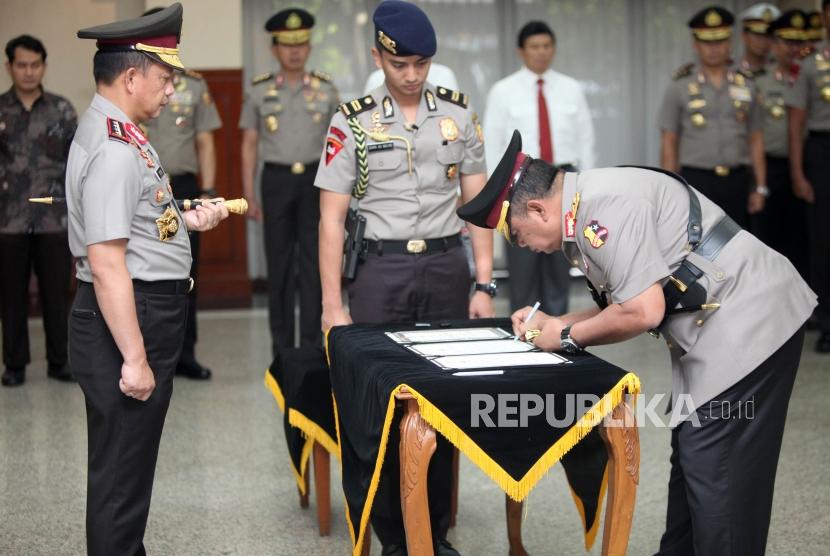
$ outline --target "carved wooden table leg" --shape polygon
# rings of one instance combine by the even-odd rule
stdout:
[[[458,448],[453,447],[452,464],[452,489],[451,496],[450,527],[455,527],[458,508],[459,478],[459,472],[460,460]]]
[[[330,532],[330,459],[329,454],[321,444],[314,442],[313,448],[314,482],[316,494],[316,498],[318,521],[318,527],[320,536],[328,536]]]
[[[305,494],[301,493],[298,488],[300,507],[303,509],[307,509],[309,506],[310,479],[310,474],[307,469],[305,477]]]
[[[626,554],[633,517],[637,486],[639,481],[639,441],[635,418],[629,405],[623,401],[613,411],[600,428],[600,434],[605,442],[608,453],[608,486],[607,505],[603,537],[602,556],[622,556]]]
[[[433,550],[427,491],[427,475],[429,462],[436,449],[436,434],[433,428],[421,418],[416,399],[405,399],[406,412],[401,421],[400,428],[400,457],[401,503],[406,537],[408,556],[434,556]]]
[[[522,539],[522,521],[523,503],[515,501],[505,494],[505,502],[508,542],[509,540],[509,556],[529,556],[523,546]]]

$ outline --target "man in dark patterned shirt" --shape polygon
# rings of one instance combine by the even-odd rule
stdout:
[[[67,365],[67,326],[71,261],[66,228],[66,212],[61,208],[28,203],[29,197],[64,196],[64,177],[68,152],[77,123],[76,112],[65,98],[44,91],[41,84],[46,67],[46,50],[39,40],[26,34],[9,41],[5,50],[7,58],[6,68],[13,82],[12,88],[0,96],[0,269],[0,314],[3,326],[3,386],[17,386],[25,382],[25,367],[30,361],[27,321],[28,291],[31,268],[36,271],[46,337],[46,351],[49,377],[64,381],[73,380]]]

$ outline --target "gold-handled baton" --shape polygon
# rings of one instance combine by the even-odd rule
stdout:
[[[243,198],[220,201],[212,199],[176,199],[175,201],[179,209],[183,211],[190,210],[205,203],[219,204],[223,204],[229,212],[242,215],[246,214],[248,210],[248,202]],[[52,205],[61,204],[65,204],[66,200],[65,197],[42,197],[38,198],[30,198],[28,202]]]

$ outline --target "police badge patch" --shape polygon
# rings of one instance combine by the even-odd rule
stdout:
[[[607,239],[608,234],[608,230],[600,225],[597,220],[592,220],[584,229],[583,233],[585,238],[589,240],[591,246],[596,249],[602,247]]]

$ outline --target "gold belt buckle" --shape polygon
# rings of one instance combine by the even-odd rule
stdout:
[[[305,171],[305,165],[300,162],[296,162],[291,165],[291,173],[296,175],[303,174]]]
[[[730,168],[724,165],[718,165],[716,166],[715,166],[714,170],[717,176],[724,177],[728,176],[730,173]]]
[[[426,240],[408,240],[406,248],[408,253],[417,254],[425,252],[427,248]]]

